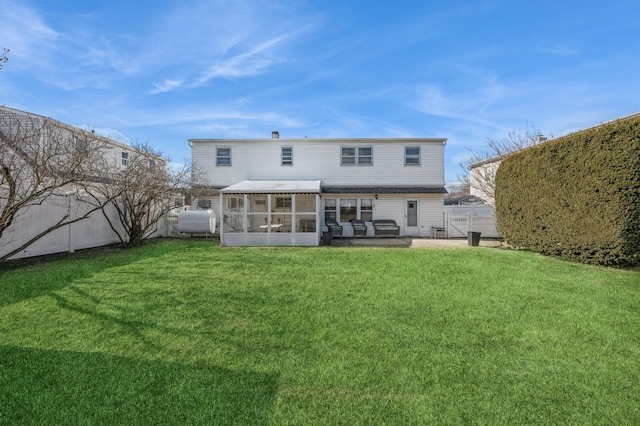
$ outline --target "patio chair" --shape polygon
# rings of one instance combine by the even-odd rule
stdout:
[[[343,230],[343,228],[336,220],[332,219],[325,219],[325,223],[332,235],[332,238],[338,238],[336,237],[342,238]]]
[[[353,234],[354,238],[358,236],[362,236],[362,237],[366,238],[367,234],[367,227],[364,221],[356,219],[352,219],[350,222],[353,229]]]

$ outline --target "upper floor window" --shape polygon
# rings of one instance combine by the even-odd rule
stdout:
[[[281,150],[281,163],[283,166],[286,165],[292,165],[293,163],[293,148],[291,147],[282,147]]]
[[[227,148],[218,147],[216,150],[216,165],[219,166],[231,166],[231,148],[225,147]]]
[[[121,164],[122,166],[126,166],[128,165],[129,157],[129,153],[123,151],[121,154]]]
[[[405,165],[420,165],[420,147],[405,147]]]
[[[372,165],[373,161],[373,151],[372,147],[341,147],[341,165]]]
[[[372,155],[372,147],[359,147],[358,150],[358,164],[361,165],[372,165],[373,160]]]

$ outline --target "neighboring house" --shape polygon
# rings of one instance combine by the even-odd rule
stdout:
[[[502,155],[497,156],[469,165],[468,168],[470,172],[470,194],[477,197],[484,199],[486,204],[495,205],[495,177],[498,169],[501,163],[504,159],[512,154],[538,145],[542,143],[547,143],[553,141],[553,137],[548,139],[538,134],[536,139],[530,146]],[[635,118],[640,116],[640,112],[635,112],[606,122],[570,133],[577,133],[606,125],[619,120],[625,120]]]
[[[104,162],[112,171],[127,166],[130,156],[134,150],[131,146],[97,134],[92,131],[85,130],[44,116],[0,105],[0,116],[4,118],[0,120],[0,132],[8,133],[13,132],[20,132],[26,135],[34,134],[39,131],[41,132],[40,136],[45,144],[45,133],[55,133],[55,137],[62,140],[66,136],[70,141],[78,138],[78,136],[84,134],[89,139],[98,141],[108,147],[107,153],[104,157]],[[16,126],[12,123],[19,123],[20,129],[7,129],[7,125]],[[166,161],[160,157],[154,157],[152,161],[161,162]],[[37,127],[45,130],[43,131],[33,129]]]
[[[446,197],[444,201],[444,206],[451,205],[474,205],[485,204],[484,200],[477,196],[473,195],[460,195],[462,196],[450,197]]]
[[[318,245],[323,231],[326,231],[325,218],[336,219],[343,226],[343,237],[353,236],[350,220],[359,219],[365,221],[368,227],[367,236],[374,237],[372,221],[378,219],[394,219],[399,226],[401,236],[427,237],[432,235],[432,227],[443,227],[443,199],[446,192],[444,176],[444,138],[376,139],[280,139],[278,132],[273,132],[270,139],[190,139],[193,166],[201,170],[217,195],[193,202],[195,208],[212,208],[218,216],[221,244],[231,246],[245,245],[258,246],[270,245],[309,246]]]
[[[92,175],[82,180],[82,186],[77,182],[53,190],[31,200],[15,218],[12,225],[6,229],[0,241],[0,256],[10,253],[20,247],[40,232],[56,224],[66,217],[71,220],[81,217],[91,211],[96,202],[88,196],[92,183],[104,180],[112,172],[127,167],[134,149],[130,146],[79,128],[36,114],[11,108],[0,106],[0,161],[15,173],[19,175],[19,158],[30,164],[52,165],[51,171],[56,174],[56,163],[65,164],[75,151],[96,146],[100,147],[100,157],[93,170],[100,170],[99,175]],[[87,218],[60,228],[44,236],[11,258],[35,256],[100,246],[119,242],[118,238],[101,211],[95,211]],[[10,194],[9,185],[0,185],[0,213],[11,197],[19,199],[31,190],[33,175],[25,172],[29,177],[18,183],[18,196]],[[47,154],[60,153],[48,164],[43,160],[33,161],[34,151],[38,149]],[[108,207],[106,213],[117,227],[117,215]],[[7,141],[22,140],[17,145],[21,153],[10,147]],[[166,161],[159,157],[152,157],[149,165]],[[46,149],[57,144],[61,149]],[[96,158],[90,155],[78,158]]]
[[[505,156],[499,156],[480,162],[472,164],[468,167],[470,174],[470,195],[478,198],[484,200],[484,203],[491,205],[495,205],[495,178],[498,168]]]

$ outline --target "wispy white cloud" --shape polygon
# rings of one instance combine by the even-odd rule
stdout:
[[[50,27],[36,10],[19,1],[5,0],[0,0],[0,10],[2,10],[2,19],[0,27],[0,39],[2,47],[11,49],[12,67],[25,68],[31,67],[35,64],[43,66],[49,62],[50,54],[42,55],[47,51],[51,52],[59,35],[54,29]]]
[[[192,0],[181,2],[170,8],[162,9],[149,26],[149,31],[143,39],[143,49],[139,59],[145,68],[156,74],[155,80],[183,80],[182,88],[198,88],[215,79],[231,79],[267,73],[269,67],[287,60],[285,48],[316,25],[314,16],[301,16],[296,13],[297,6],[277,1],[238,0],[231,2],[220,0]],[[169,90],[177,88],[159,84]]]
[[[258,74],[277,60],[269,52],[283,40],[288,36],[280,36],[252,47],[247,51],[216,64],[211,65],[191,86],[192,88],[200,86],[215,78],[230,78]]]
[[[493,81],[481,84],[476,87],[468,87],[463,90],[448,90],[434,84],[423,84],[416,88],[416,98],[411,101],[413,107],[422,113],[445,118],[470,120],[479,123],[486,124],[492,107],[507,99],[510,95],[511,90],[506,86]]]
[[[155,94],[167,92],[173,90],[182,86],[184,80],[174,80],[166,79],[160,84],[154,84],[154,89],[150,91],[151,94]]]

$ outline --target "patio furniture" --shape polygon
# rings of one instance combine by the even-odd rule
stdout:
[[[336,237],[342,238],[343,230],[343,228],[336,220],[332,219],[325,219],[325,223],[331,234],[333,238],[338,238]]]
[[[350,222],[353,229],[353,235],[354,237],[361,236],[366,238],[367,234],[367,227],[364,221],[356,219],[352,219]]]
[[[446,230],[444,227],[440,227],[432,226],[431,229],[431,238],[446,238]]]
[[[398,237],[400,229],[398,225],[396,224],[395,220],[387,219],[380,219],[378,220],[373,220],[372,223],[373,224],[375,237],[383,236],[387,236]]]

